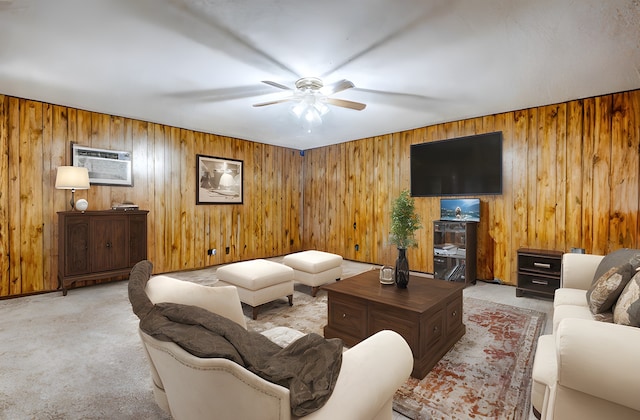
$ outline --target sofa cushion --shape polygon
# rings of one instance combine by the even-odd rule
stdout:
[[[614,308],[614,322],[618,324],[640,327],[640,273],[637,273],[627,284],[620,296]]]
[[[603,274],[600,277],[596,282],[592,284],[586,295],[590,310],[594,314],[602,313],[610,310],[631,278],[635,273],[635,268],[628,262],[617,267],[613,267]]]
[[[556,289],[555,292],[553,303],[554,308],[564,305],[569,305],[582,306],[587,307],[588,305],[586,295],[587,290],[579,289],[567,288],[561,287],[563,288]]]
[[[602,276],[604,274],[614,267],[618,267],[626,263],[631,263],[634,268],[640,267],[640,250],[636,249],[623,248],[612,252],[604,256],[604,257],[599,264],[594,274],[592,284],[599,280]]]

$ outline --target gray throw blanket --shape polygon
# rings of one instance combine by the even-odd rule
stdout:
[[[316,334],[309,334],[297,340],[285,348],[280,347],[261,334],[248,331],[236,323],[224,317],[195,306],[167,303],[153,304],[146,295],[145,286],[152,272],[152,264],[148,261],[141,261],[132,269],[128,287],[129,297],[134,313],[139,317],[141,330],[158,340],[174,342],[188,352],[198,357],[205,358],[221,357],[235,362],[268,381],[287,387],[290,391],[290,402],[293,416],[302,416],[312,413],[323,406],[331,395],[340,370],[342,358],[342,341],[337,339],[328,340]]]

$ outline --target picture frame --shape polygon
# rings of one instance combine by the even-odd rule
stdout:
[[[127,151],[122,151],[94,148],[71,143],[72,166],[87,168],[89,173],[89,180],[91,185],[133,186],[132,167],[132,153]]]
[[[243,161],[239,160],[196,154],[196,204],[243,204]]]

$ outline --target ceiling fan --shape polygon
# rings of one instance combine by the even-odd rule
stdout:
[[[293,102],[298,102],[301,108],[312,106],[316,107],[319,113],[325,114],[328,110],[327,104],[347,108],[360,111],[366,108],[366,104],[340,99],[330,97],[330,95],[355,87],[353,83],[344,79],[329,86],[324,86],[321,79],[313,77],[306,77],[298,79],[295,83],[295,90],[289,87],[272,81],[262,81],[266,84],[284,90],[292,91],[290,96],[275,100],[254,104],[253,107],[259,107],[292,101]]]

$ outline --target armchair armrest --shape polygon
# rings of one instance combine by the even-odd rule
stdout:
[[[558,365],[558,386],[572,389],[640,412],[640,399],[637,394],[640,387],[640,359],[637,352],[640,347],[640,328],[582,319],[569,318],[561,321],[556,332],[556,350]]]
[[[389,403],[398,388],[408,379],[413,367],[413,355],[406,341],[396,332],[385,330],[377,333],[344,352],[342,364],[339,376],[333,392],[326,404],[319,410],[305,417],[305,419],[337,419],[366,420],[378,418],[391,418],[391,407]],[[380,412],[388,408],[389,412],[387,416]]]
[[[564,253],[562,259],[561,287],[585,290],[589,289],[593,280],[594,275],[599,264],[604,257],[603,255],[587,254]]]

